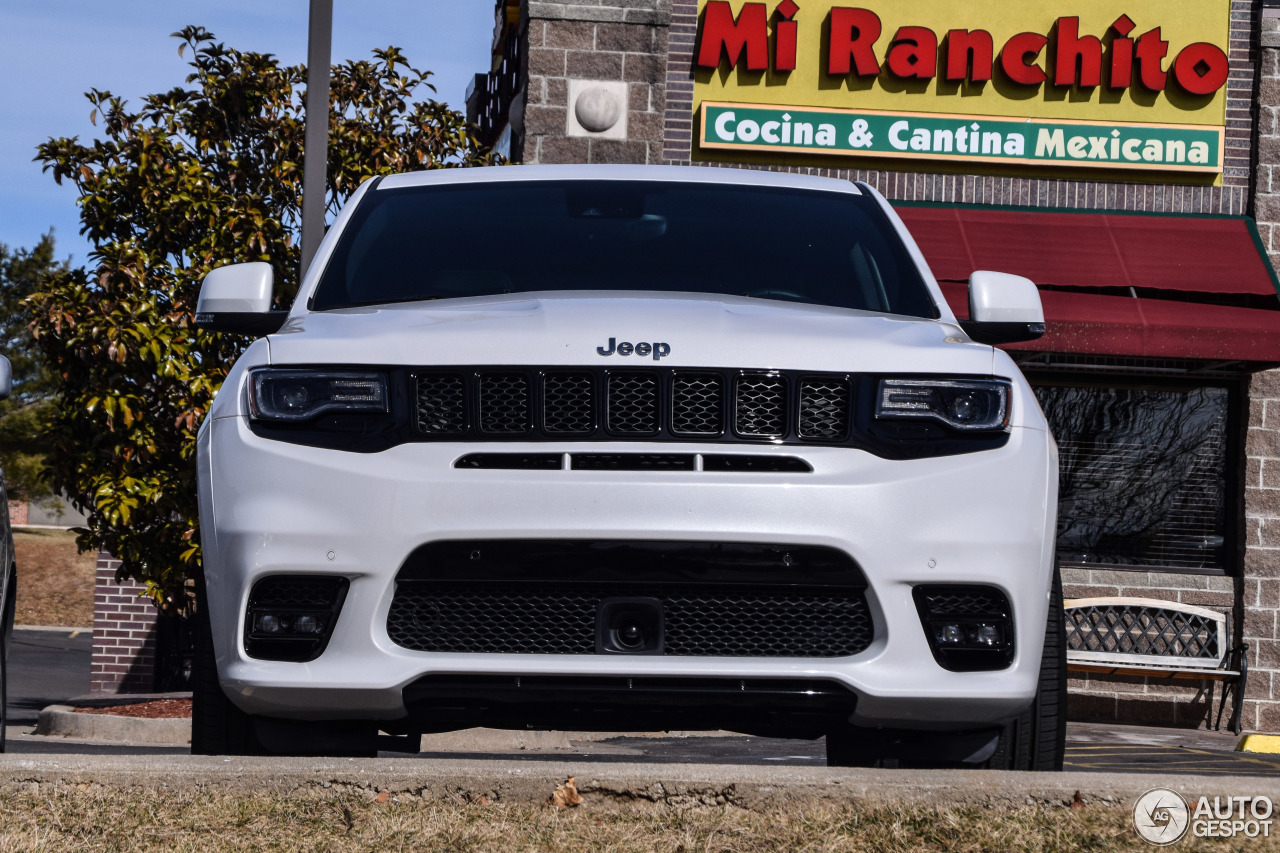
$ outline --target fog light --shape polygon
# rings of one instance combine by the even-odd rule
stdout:
[[[1014,655],[1013,615],[1006,595],[997,588],[979,585],[943,584],[926,584],[915,587],[913,594],[925,635],[935,659],[945,670],[964,672],[1007,668],[1012,662]]]
[[[944,644],[958,644],[964,641],[964,633],[960,625],[954,624],[945,624],[936,627],[936,637],[938,642]]]
[[[270,613],[263,613],[258,615],[255,627],[255,630],[267,633],[278,633],[282,628],[280,620],[277,615]]]
[[[979,644],[991,647],[996,645],[1000,641],[999,631],[996,625],[983,624],[977,627],[975,642]]]
[[[301,615],[296,618],[293,627],[295,632],[302,633],[319,633],[322,628],[320,621],[315,615]]]

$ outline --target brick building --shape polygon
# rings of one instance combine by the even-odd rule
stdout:
[[[911,228],[958,316],[966,316],[965,281],[976,267],[1028,275],[1040,285],[1050,331],[1038,342],[1011,346],[1052,421],[1064,456],[1058,549],[1068,597],[1127,596],[1204,606],[1229,614],[1234,644],[1247,643],[1250,674],[1243,711],[1245,729],[1280,732],[1280,369],[1280,302],[1273,267],[1280,255],[1280,9],[1247,0],[1185,4],[1085,2],[1069,8],[1047,0],[1012,7],[997,21],[961,4],[769,0],[499,0],[491,73],[478,75],[467,108],[487,140],[521,163],[642,163],[800,171],[869,183],[888,197]],[[1207,726],[1217,717],[1209,683],[1082,675],[1071,682],[1073,717]]]

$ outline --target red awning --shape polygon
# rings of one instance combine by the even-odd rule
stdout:
[[[1276,280],[1249,219],[1241,217],[1204,217],[1009,209],[904,205],[896,209],[918,242],[957,317],[967,317],[967,278],[974,270],[987,269],[1027,276],[1040,285],[1048,329],[1043,339],[1011,348],[1108,355],[1280,362],[1280,308]]]

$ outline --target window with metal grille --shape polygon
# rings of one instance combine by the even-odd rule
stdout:
[[[1228,501],[1229,433],[1230,389],[1222,387],[1043,385],[1034,389],[1059,445],[1060,474],[1057,546],[1059,558],[1064,565],[1207,572],[1228,571]]]

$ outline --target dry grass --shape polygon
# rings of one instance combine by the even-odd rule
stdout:
[[[18,570],[19,583],[16,607],[16,624],[86,627],[93,625],[94,583],[96,557],[94,553],[78,554],[74,533],[58,530],[14,530],[13,534]]]
[[[428,799],[410,792],[391,794],[369,789],[307,787],[286,795],[267,791],[251,796],[215,788],[185,789],[30,783],[0,788],[0,851],[67,853],[118,851],[189,851],[193,853],[314,851],[526,851],[711,853],[718,851],[825,853],[832,851],[903,853],[918,851],[1092,851],[1151,850],[1132,830],[1128,806],[1074,810],[1061,806],[980,807],[944,806],[873,807],[844,804],[755,811],[730,806],[687,808],[588,799],[581,807],[561,813],[550,807]],[[1240,839],[1236,844],[1185,838],[1178,850],[1272,849],[1273,840]]]

